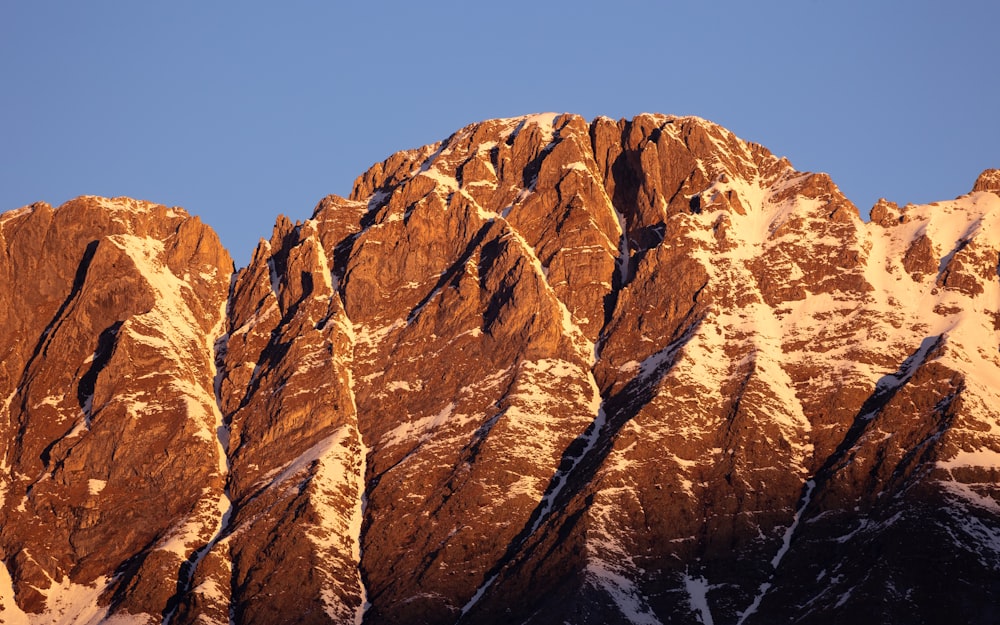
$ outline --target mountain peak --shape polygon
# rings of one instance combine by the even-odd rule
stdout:
[[[359,176],[350,197],[327,196],[304,222],[281,216],[238,273],[210,229],[180,210],[124,198],[80,197],[54,210],[41,204],[0,215],[0,621],[19,623],[307,624],[683,623],[870,622],[986,622],[1000,603],[1000,437],[1000,275],[1000,197],[985,192],[920,207],[879,201],[866,224],[827,174],[796,171],[788,161],[702,118],[649,114],[618,120],[551,113],[472,123],[437,143],[396,153]],[[997,170],[986,171],[975,189],[996,191]]]

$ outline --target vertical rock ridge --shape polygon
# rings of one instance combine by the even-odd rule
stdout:
[[[22,366],[21,383],[6,408],[4,428],[17,423],[20,457],[5,453],[18,501],[5,500],[0,541],[20,610],[46,619],[55,614],[133,614],[138,619],[159,619],[179,567],[195,545],[208,539],[212,492],[221,492],[223,475],[201,461],[202,451],[209,451],[214,394],[210,383],[211,356],[204,352],[208,332],[222,313],[231,263],[212,232],[180,210],[123,199],[79,198],[55,210],[38,204],[5,223],[7,254],[32,245],[51,246],[50,259],[67,258],[66,264],[16,263],[5,298],[26,313],[21,323],[29,327],[48,317],[36,358],[19,351],[17,343],[5,347],[7,370]],[[182,481],[162,499],[162,481],[166,475]],[[125,533],[115,529],[123,517],[132,519]]]

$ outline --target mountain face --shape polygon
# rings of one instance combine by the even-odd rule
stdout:
[[[702,119],[647,115],[620,121],[543,115],[473,124],[438,144],[396,154],[359,177],[350,198],[326,197],[303,224],[282,217],[239,272],[211,229],[183,211],[126,199],[78,198],[57,209],[40,203],[0,215],[0,619],[11,624],[529,623],[542,624],[995,623],[1000,608],[1000,170],[986,170],[965,197],[923,206],[877,203],[867,224],[826,175],[797,172],[787,161]]]

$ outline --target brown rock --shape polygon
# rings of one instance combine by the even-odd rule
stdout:
[[[15,596],[0,596],[0,613],[24,611],[48,622],[69,594],[85,598],[94,617],[161,623],[471,623],[778,622],[905,621],[917,612],[932,622],[989,620],[996,603],[997,466],[995,380],[1000,363],[991,337],[1000,317],[988,296],[998,288],[997,202],[979,194],[929,207],[876,203],[868,226],[827,175],[796,172],[789,162],[702,119],[649,115],[618,121],[547,114],[472,124],[436,144],[395,154],[357,178],[350,198],[325,197],[305,222],[282,217],[230,283],[231,263],[209,229],[180,210],[124,199],[79,198],[57,209],[41,204],[0,215],[0,551]]]
[[[886,228],[898,225],[902,219],[900,214],[898,205],[881,197],[872,208],[870,212],[870,216],[871,222],[876,223]]]
[[[1000,195],[1000,169],[985,169],[978,177],[972,189],[973,192],[993,192]]]
[[[175,588],[177,570],[188,552],[211,535],[211,520],[203,517],[223,491],[214,436],[215,400],[211,382],[213,329],[221,324],[231,263],[214,233],[180,210],[123,199],[76,198],[56,210],[39,204],[3,219],[4,267],[11,270],[4,298],[23,313],[6,347],[4,395],[10,397],[0,428],[12,443],[4,449],[5,491],[0,549],[6,556],[22,553],[24,563],[12,572],[18,606],[34,614],[51,609],[58,592],[52,582],[92,587],[113,612],[159,615]]]
[[[922,234],[914,239],[908,248],[902,260],[903,267],[908,271],[915,281],[921,281],[924,275],[936,275],[938,271],[939,260],[931,240],[926,234]]]

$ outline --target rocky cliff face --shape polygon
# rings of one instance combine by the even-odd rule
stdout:
[[[867,224],[826,175],[796,172],[789,163],[703,119],[644,115],[629,121],[543,115],[473,124],[435,145],[396,154],[359,177],[350,198],[327,197],[303,224],[282,218],[238,273],[210,230],[181,211],[122,199],[81,198],[54,210],[41,203],[0,216],[0,408],[0,620],[11,623],[554,623],[993,622],[1000,599],[1000,192],[996,170],[983,172],[970,195],[922,207],[877,203]]]

